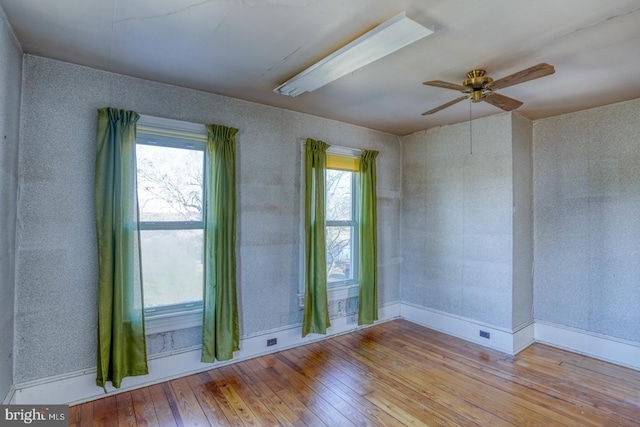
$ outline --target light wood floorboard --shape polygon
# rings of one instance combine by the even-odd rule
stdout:
[[[401,320],[395,320],[340,336],[128,392],[124,392],[70,408],[70,425],[75,426],[262,426],[488,426],[492,427],[509,426],[640,426],[640,372],[536,343],[514,357]]]

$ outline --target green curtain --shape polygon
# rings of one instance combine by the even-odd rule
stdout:
[[[204,240],[205,248],[204,271],[202,348],[201,361],[211,363],[217,360],[230,360],[233,356],[233,352],[239,350],[239,330],[236,287],[236,187],[235,136],[239,129],[216,125],[207,125],[208,140],[205,161],[205,206],[204,225],[205,235]]]
[[[326,151],[329,145],[324,142],[311,139],[307,139],[305,146],[305,249],[306,255],[305,298],[302,333],[303,338],[310,333],[326,334],[326,330],[330,325],[328,310],[326,267],[325,212],[325,186],[326,164]]]
[[[123,377],[148,374],[144,321],[142,283],[136,180],[136,155],[135,151],[136,123],[139,117],[136,112],[106,108],[98,109],[97,144],[94,203],[96,218],[99,273],[98,282],[98,317],[97,384],[105,389],[106,382],[111,381],[114,387],[119,388]]]
[[[360,272],[359,287],[358,320],[359,325],[371,324],[378,320],[377,303],[377,215],[376,176],[376,158],[379,151],[371,150],[365,150],[361,157],[359,169],[360,191],[360,217],[359,224],[360,240],[359,263]]]

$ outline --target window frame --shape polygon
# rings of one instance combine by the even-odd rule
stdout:
[[[359,292],[359,263],[353,276],[358,280],[344,281],[341,286],[330,285],[327,281],[327,290],[328,302],[343,300],[352,297],[358,296]],[[300,232],[301,242],[305,241],[305,208],[304,204],[305,196],[305,184],[304,180],[305,172],[305,149],[306,139],[300,139],[300,153],[301,165],[300,169],[301,183],[300,190],[301,198],[300,207],[301,217],[299,230]],[[305,251],[305,244],[301,243],[300,248],[299,267],[301,272],[297,295],[299,309],[303,309],[304,305],[306,289],[305,276],[306,278]],[[355,159],[359,159],[362,154],[362,150],[343,146],[330,145],[326,152],[329,155],[335,155]],[[357,171],[353,176],[356,182],[357,188],[356,193],[352,199],[352,203],[356,204],[357,210],[352,210],[357,227],[359,226],[357,220],[359,217],[359,176]],[[354,256],[359,256],[359,238],[356,244],[356,251]],[[329,221],[325,221],[325,227],[329,225]],[[356,264],[359,260],[355,258]]]
[[[203,174],[206,152],[207,134],[205,125],[201,124],[150,116],[140,115],[136,128],[136,150],[138,145],[160,146],[183,149],[203,151]],[[144,310],[146,335],[193,327],[202,326],[202,300],[198,301],[182,303],[146,308]],[[204,230],[204,217],[199,221],[139,221],[139,230],[177,230],[200,229]],[[155,137],[158,141],[154,142],[147,139]],[[206,190],[204,181],[203,183],[203,195]]]

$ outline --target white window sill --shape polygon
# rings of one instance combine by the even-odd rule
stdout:
[[[145,331],[146,335],[150,335],[194,327],[202,325],[202,308],[187,311],[155,315],[145,317]]]

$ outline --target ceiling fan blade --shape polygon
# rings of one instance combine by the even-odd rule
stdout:
[[[442,88],[456,90],[460,91],[464,91],[468,90],[466,87],[461,85],[437,80],[433,80],[435,81],[427,81],[422,84]]]
[[[556,71],[552,65],[545,63],[541,63],[528,68],[496,80],[487,87],[492,90],[496,90],[522,83],[549,75],[553,74]]]
[[[484,101],[501,109],[507,111],[511,111],[523,105],[523,102],[517,100],[497,93],[490,92],[485,95],[483,99]]]
[[[437,112],[448,107],[468,98],[470,97],[468,96],[462,96],[451,101],[426,112],[422,113],[422,115],[429,115]]]

